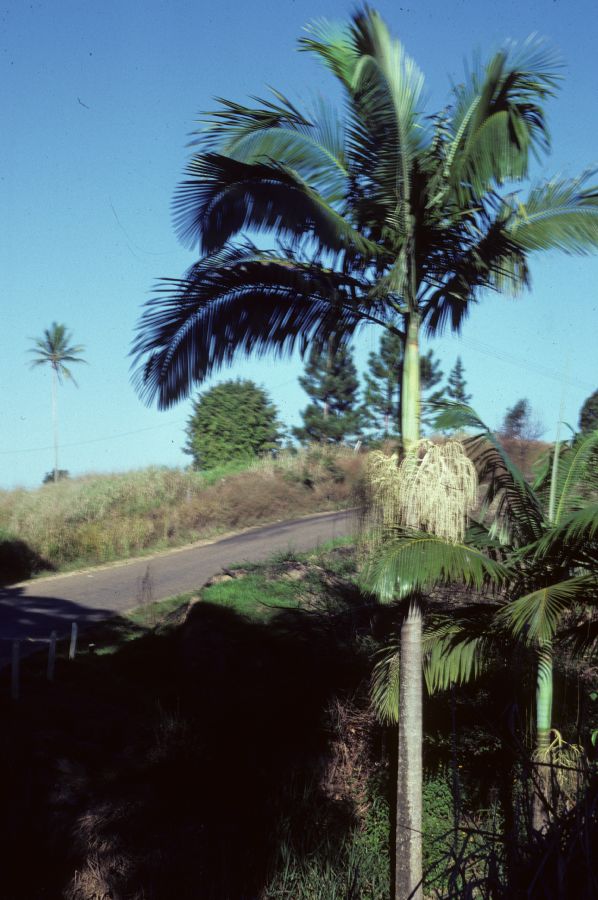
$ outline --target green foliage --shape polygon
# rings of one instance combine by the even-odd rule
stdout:
[[[425,884],[433,890],[446,885],[447,862],[454,844],[454,803],[448,773],[442,771],[437,774],[424,779],[423,787],[422,818],[423,840],[423,867]]]
[[[64,324],[53,322],[50,328],[44,330],[43,338],[32,338],[35,346],[28,351],[37,357],[31,362],[31,368],[42,365],[50,365],[56,375],[58,381],[69,380],[76,384],[75,380],[70,370],[65,364],[85,362],[79,355],[86,349],[81,345],[69,345],[73,337]]]
[[[516,402],[514,406],[508,409],[505,415],[501,429],[502,433],[507,437],[523,437],[526,422],[529,418],[531,410],[530,409],[529,401],[524,398]]]
[[[357,373],[349,348],[342,346],[335,348],[331,345],[322,348],[314,345],[307,360],[304,376],[300,377],[299,382],[312,401],[302,413],[304,426],[293,428],[293,433],[298,440],[304,443],[340,443],[359,434],[361,430],[361,414],[358,404],[358,382]]]
[[[455,364],[449,375],[446,393],[448,398],[452,401],[465,405],[469,404],[472,396],[466,392],[466,388],[467,384],[464,375],[464,369],[460,355],[458,356]]]
[[[388,841],[390,818],[387,804],[381,796],[375,795],[369,802],[366,817],[361,827],[353,829],[339,846],[325,834],[317,835],[317,850],[308,855],[302,854],[288,842],[284,842],[279,850],[278,871],[263,891],[264,900],[284,900],[291,897],[295,900],[347,900],[348,896],[367,900],[387,900],[390,890],[390,867]],[[312,825],[306,823],[306,831],[311,837]]]
[[[203,589],[202,596],[205,601],[226,607],[252,619],[266,622],[277,608],[295,609],[299,608],[298,600],[302,585],[292,581],[273,580],[262,574],[250,574],[213,584]]]
[[[364,582],[384,603],[408,596],[415,591],[426,591],[441,583],[462,583],[480,590],[489,582],[500,584],[506,580],[507,572],[505,566],[474,547],[448,541],[429,533],[396,529],[396,535],[385,541],[370,562],[364,576]]]
[[[185,451],[192,456],[194,465],[197,469],[209,469],[230,461],[248,459],[269,453],[280,447],[282,437],[277,411],[264,390],[248,380],[237,379],[224,382],[199,395],[193,404],[193,411],[186,428],[188,439]]]
[[[46,473],[42,481],[43,485],[66,479],[70,477],[69,471],[64,469],[60,469],[55,473],[53,470]]]
[[[584,402],[580,411],[579,422],[579,427],[582,432],[586,432],[598,429],[598,390],[595,390]]]
[[[545,429],[536,417],[533,416],[531,407],[527,399],[520,399],[512,407],[507,409],[500,431],[504,437],[531,441],[536,440],[544,433]]]
[[[365,375],[364,404],[364,418],[366,425],[387,436],[400,430],[399,417],[399,409],[403,354],[403,340],[401,336],[387,330],[381,337],[378,353],[371,351],[368,357],[368,371]]]

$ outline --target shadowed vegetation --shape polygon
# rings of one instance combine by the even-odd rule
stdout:
[[[368,707],[369,672],[380,643],[396,628],[397,611],[361,594],[355,583],[356,565],[352,547],[341,546],[305,557],[280,556],[269,563],[231,570],[212,580],[197,597],[181,597],[102,624],[84,635],[95,647],[70,665],[60,653],[54,686],[45,682],[43,657],[25,663],[21,702],[9,704],[7,674],[0,681],[0,707],[4,725],[0,745],[3,797],[0,836],[5,853],[1,896],[7,900],[95,900],[99,897],[124,897],[136,900],[346,900],[387,900],[390,888],[389,805],[396,762],[396,734],[376,723]],[[578,811],[571,809],[545,838],[529,842],[523,824],[527,782],[517,735],[526,729],[521,717],[531,676],[523,656],[497,679],[491,667],[477,684],[429,698],[426,707],[424,809],[425,897],[463,898],[473,882],[480,898],[590,896],[583,886],[592,875],[587,856],[596,841],[595,801],[591,792]],[[567,709],[578,689],[578,673],[561,672],[558,683],[558,705]],[[558,870],[564,890],[575,886],[576,894],[550,893]],[[458,600],[446,594],[435,597],[435,604],[450,610]],[[586,709],[586,725],[598,724],[598,710]],[[36,867],[26,864],[35,846]]]

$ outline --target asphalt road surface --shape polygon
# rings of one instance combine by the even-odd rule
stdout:
[[[350,510],[303,518],[252,529],[237,535],[204,544],[110,566],[62,576],[54,576],[0,589],[0,668],[10,659],[11,643],[15,638],[28,643],[22,647],[25,652],[40,648],[48,641],[53,629],[61,639],[70,633],[71,623],[76,620],[80,629],[118,613],[127,611],[139,605],[144,595],[143,579],[151,591],[151,600],[156,601],[181,593],[195,590],[223,568],[237,563],[262,561],[281,551],[290,549],[301,552],[336,538],[351,534],[355,524],[355,514]]]

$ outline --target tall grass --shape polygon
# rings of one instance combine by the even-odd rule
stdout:
[[[361,467],[361,459],[351,451],[329,449],[280,454],[278,458],[233,463],[203,472],[157,467],[120,474],[92,475],[47,484],[35,490],[0,491],[0,543],[7,547],[16,541],[23,543],[38,559],[33,569],[63,569],[82,564],[95,564],[128,557],[148,550],[167,548],[220,532],[281,518],[348,505]]]

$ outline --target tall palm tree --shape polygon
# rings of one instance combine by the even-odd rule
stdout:
[[[539,155],[549,147],[543,104],[556,91],[559,66],[543,46],[529,42],[497,52],[484,67],[476,66],[453,91],[448,107],[432,117],[423,113],[423,75],[375,11],[365,6],[343,27],[317,22],[300,42],[300,49],[315,55],[338,80],[346,98],[343,114],[321,99],[312,110],[302,111],[279,92],[251,107],[225,100],[208,117],[175,199],[175,222],[180,238],[191,247],[199,245],[201,255],[182,278],[165,279],[145,309],[133,347],[136,386],[144,399],[165,408],[189,393],[191,387],[240,353],[288,353],[313,341],[349,341],[364,324],[377,324],[400,336],[405,345],[401,397],[401,432],[405,449],[415,446],[420,436],[420,334],[459,330],[471,306],[485,289],[518,292],[529,283],[528,256],[535,251],[553,249],[583,253],[598,245],[598,192],[587,176],[537,183],[524,200],[512,186],[527,177],[530,155]],[[411,650],[421,654],[421,612],[414,602],[403,626],[412,632]],[[276,249],[260,249],[248,238],[248,232],[262,232],[274,239]],[[401,896],[416,896],[418,875]],[[422,742],[415,727],[411,740]]]
[[[66,380],[71,381],[76,385],[76,381],[66,363],[75,363],[86,362],[79,355],[85,350],[83,346],[70,344],[72,337],[65,325],[53,322],[49,329],[45,329],[42,338],[32,338],[35,346],[28,351],[37,356],[31,363],[31,368],[42,365],[50,365],[52,372],[52,411],[54,450],[54,482],[58,481],[58,426],[57,403],[57,385]]]

